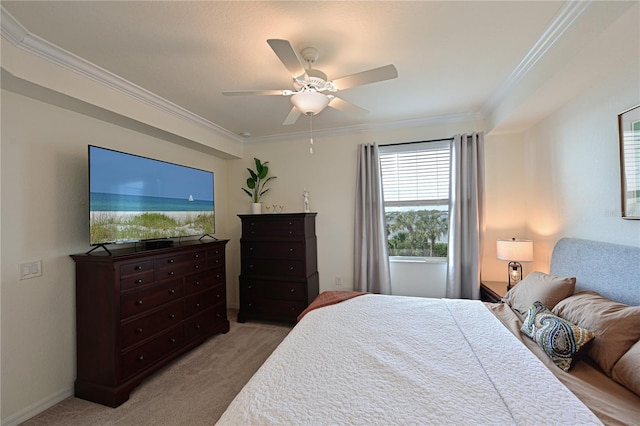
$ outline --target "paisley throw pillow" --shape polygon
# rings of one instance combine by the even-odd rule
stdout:
[[[533,339],[544,351],[555,364],[564,371],[568,371],[578,358],[581,351],[586,349],[586,345],[596,337],[594,333],[578,326],[554,314],[540,302],[536,301],[528,310],[527,315],[521,328],[522,332]]]

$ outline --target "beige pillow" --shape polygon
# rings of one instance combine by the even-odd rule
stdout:
[[[612,369],[612,378],[633,392],[640,396],[640,342],[637,342],[621,357]]]
[[[561,300],[573,294],[575,287],[575,277],[557,277],[536,271],[529,274],[518,284],[510,290],[507,293],[501,300],[509,305],[522,319],[526,316],[529,307],[536,301],[540,302],[550,310]]]
[[[604,372],[611,376],[614,365],[640,338],[640,306],[631,306],[616,302],[591,291],[583,291],[565,299],[557,304],[551,311],[555,314],[579,326],[594,332],[596,336],[588,352],[588,356],[597,363]]]

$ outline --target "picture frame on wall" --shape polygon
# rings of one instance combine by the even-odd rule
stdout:
[[[621,199],[621,214],[624,219],[640,219],[640,104],[625,111],[618,115],[618,121],[620,152]]]

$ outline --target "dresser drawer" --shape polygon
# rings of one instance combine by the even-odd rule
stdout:
[[[306,276],[305,271],[305,264],[303,260],[283,260],[252,258],[247,258],[242,260],[241,270],[242,274],[257,276],[269,276],[292,277],[304,278]]]
[[[193,294],[211,288],[220,284],[226,283],[225,274],[225,270],[222,268],[217,268],[201,272],[202,273],[188,275],[185,280],[186,290],[186,294]]]
[[[181,322],[183,317],[183,305],[180,301],[166,308],[134,321],[120,326],[121,334],[121,347],[125,348],[149,338],[158,333],[175,326]]]
[[[272,242],[250,241],[242,242],[241,249],[242,258],[250,258],[254,257],[282,259],[299,259],[304,258],[305,250],[304,252],[305,245],[304,243],[295,241],[287,242]]]
[[[305,234],[305,230],[304,221],[298,218],[286,219],[275,219],[269,218],[269,220],[247,220],[242,222],[242,237],[248,239],[264,239],[287,240],[299,240],[304,238]]]
[[[296,301],[306,301],[306,296],[305,292],[306,286],[306,282],[289,282],[267,281],[241,278],[241,297],[247,297],[251,299],[274,299]]]
[[[153,271],[154,267],[154,260],[142,260],[141,261],[121,264],[119,268],[120,274],[121,277],[137,274],[149,271]]]
[[[165,269],[170,266],[179,264],[183,263],[187,263],[191,262],[205,259],[205,250],[197,250],[199,251],[188,252],[190,253],[178,254],[164,257],[156,259],[156,270]]]
[[[208,291],[199,293],[186,297],[184,304],[185,317],[189,317],[205,310],[225,300],[226,299],[225,286],[218,286]]]
[[[132,275],[121,277],[120,282],[120,290],[125,290],[133,288],[139,286],[151,284],[154,280],[154,275],[155,275],[153,270],[147,270],[147,271],[139,273]]]
[[[138,347],[125,352],[121,357],[121,376],[124,378],[131,376],[174,351],[179,349],[184,343],[184,330],[181,325]]]
[[[121,296],[121,318],[126,318],[173,301],[176,301],[182,297],[183,293],[183,288],[182,279],[176,279],[146,289],[128,293]]]
[[[207,334],[211,330],[216,327],[222,327],[226,321],[225,304],[221,303],[208,310],[189,318],[184,322],[185,328],[185,335],[187,342]]]
[[[250,298],[243,304],[241,304],[241,309],[249,315],[264,315],[265,317],[295,320],[300,313],[305,309],[307,305],[305,302],[267,299],[254,299]]]
[[[164,264],[161,268],[157,266],[156,274],[155,275],[158,280],[186,274],[203,270],[207,268],[206,260],[203,257],[201,260],[185,262],[170,264]]]

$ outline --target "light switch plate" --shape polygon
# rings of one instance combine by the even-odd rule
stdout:
[[[33,278],[42,276],[42,261],[36,261],[34,262],[30,262],[19,264],[19,279],[21,280]]]

